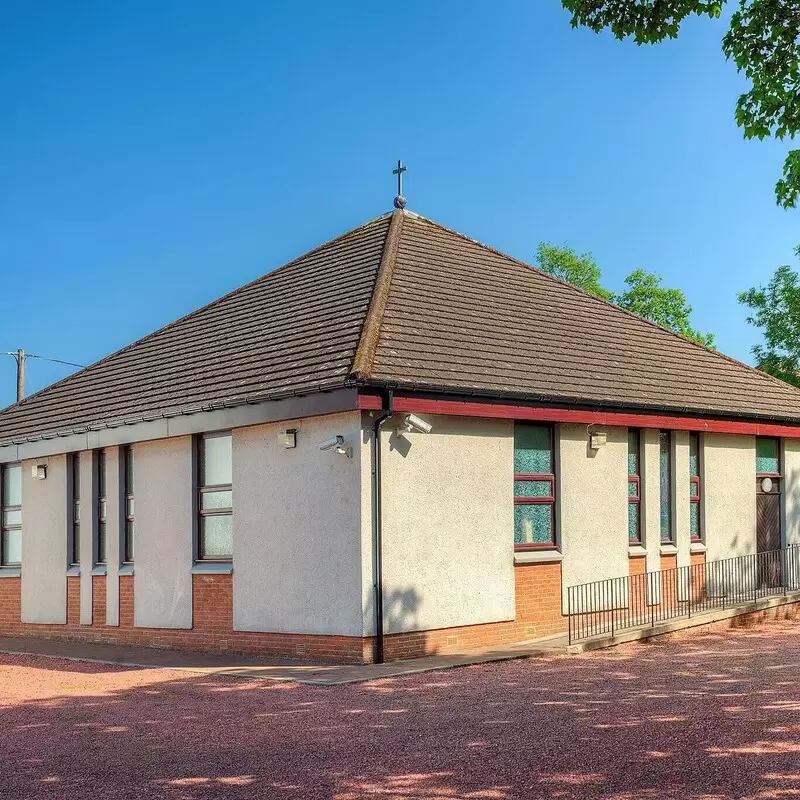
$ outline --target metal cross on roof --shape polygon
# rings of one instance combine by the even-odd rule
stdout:
[[[397,194],[394,200],[394,206],[398,209],[402,209],[406,207],[407,201],[402,192],[402,177],[404,172],[407,171],[407,167],[403,165],[401,160],[398,160],[397,164],[397,168],[393,170],[392,174],[397,176],[398,185]]]

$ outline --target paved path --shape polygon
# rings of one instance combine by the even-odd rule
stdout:
[[[160,667],[209,675],[257,678],[327,686],[354,683],[476,664],[567,652],[567,638],[566,634],[534,641],[449,655],[438,655],[392,662],[385,664],[350,665],[315,663],[287,659],[250,656],[232,653],[198,653],[176,650],[126,646],[59,639],[44,639],[29,637],[0,637],[0,653],[37,655],[128,666]]]
[[[136,668],[26,656],[0,655],[0,797],[27,800],[66,798],[164,798],[186,800],[213,798],[297,798],[411,800],[542,798],[607,798],[615,800],[684,800],[771,799],[800,797],[800,626],[787,625],[673,641],[661,640],[582,655],[496,663],[361,684],[324,687],[210,676],[157,668]]]

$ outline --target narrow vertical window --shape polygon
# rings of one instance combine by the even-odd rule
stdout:
[[[761,553],[777,550],[782,547],[783,537],[781,515],[781,498],[782,488],[780,439],[767,437],[756,437],[756,552]],[[766,581],[774,581],[774,576],[767,574],[759,577]],[[760,568],[769,573],[771,568],[762,564]]]
[[[134,455],[133,448],[129,446],[124,448],[123,455],[124,526],[123,541],[123,562],[128,564],[134,562]]]
[[[690,509],[690,540],[697,542],[702,541],[702,528],[700,514],[701,480],[700,475],[700,438],[698,433],[690,433],[689,437],[690,451],[689,459],[690,485],[689,490]]]
[[[672,458],[671,449],[672,437],[670,431],[659,431],[660,494],[660,523],[661,543],[670,544],[674,543],[672,516]]]
[[[69,458],[70,503],[69,548],[69,558],[71,566],[80,566],[80,560],[80,453],[73,453]]]
[[[779,440],[775,438],[765,437],[756,437],[756,472],[758,476],[780,477],[780,451]]]
[[[106,452],[102,450],[96,453],[96,476],[97,530],[95,562],[101,565],[106,564],[107,544],[107,510],[106,487]]]
[[[0,566],[20,566],[22,559],[22,493],[21,466],[17,464],[3,466],[0,470]]]
[[[554,511],[555,497],[553,430],[551,426],[517,423],[514,429],[514,543],[517,550],[553,548],[556,544]]]
[[[628,430],[628,540],[630,545],[637,545],[642,543],[641,522],[640,437],[639,430]]]
[[[197,552],[199,560],[227,561],[232,559],[233,540],[232,531],[232,441],[231,434],[204,435],[198,441],[198,531]]]

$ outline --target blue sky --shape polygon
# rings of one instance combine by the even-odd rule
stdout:
[[[391,170],[399,157],[409,165],[405,187],[411,209],[528,261],[542,239],[593,252],[613,290],[635,266],[648,268],[687,293],[698,329],[715,332],[719,349],[745,361],[758,334],[746,324],[735,293],[768,278],[777,266],[793,260],[799,215],[776,208],[773,192],[787,146],[772,142],[744,142],[732,113],[743,82],[719,50],[725,21],[698,20],[686,25],[680,40],[649,49],[571,28],[558,0],[374,3],[146,0],[105,2],[5,0],[0,7],[0,273],[3,277],[0,352],[17,348],[87,364],[389,208],[395,190]],[[29,365],[29,393],[69,373],[68,368],[32,361]],[[13,401],[14,361],[0,360],[0,405]]]

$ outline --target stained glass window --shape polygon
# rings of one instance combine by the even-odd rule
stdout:
[[[660,521],[661,543],[673,543],[672,514],[672,491],[671,458],[671,431],[659,431],[659,460],[660,482]]]
[[[537,504],[529,505],[517,504],[514,510],[514,539],[515,545],[553,545],[553,506],[549,504]]]
[[[779,443],[778,439],[762,437],[756,437],[756,470],[758,474],[766,473],[775,474],[780,474]]]
[[[690,502],[690,535],[693,540],[701,540],[700,517],[700,509],[699,504],[695,502]]]
[[[642,540],[641,533],[640,492],[640,438],[639,431],[631,429],[628,433],[628,496],[629,500],[628,513],[628,532],[629,544],[640,544]]]
[[[689,462],[690,484],[689,489],[690,511],[690,538],[695,541],[702,541],[702,534],[700,515],[700,498],[701,492],[700,479],[700,438],[698,433],[689,433]]]
[[[520,549],[543,547],[553,547],[555,543],[554,506],[555,500],[555,486],[553,440],[553,432],[551,426],[519,423],[515,425],[514,440],[514,545]]]
[[[515,442],[514,465],[514,472],[518,474],[553,474],[552,427],[545,425],[520,424],[515,425],[514,438]]]

